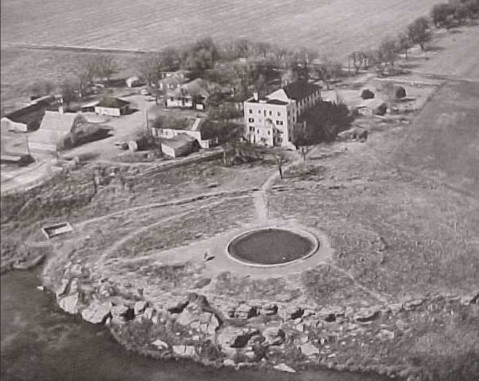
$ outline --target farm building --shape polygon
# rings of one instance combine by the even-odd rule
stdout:
[[[153,127],[151,128],[152,136],[157,138],[166,139],[170,139],[178,136],[182,134],[186,134],[196,140],[201,148],[209,148],[217,144],[218,140],[217,138],[205,139],[204,127],[205,123],[205,119],[201,118],[187,118],[188,122],[186,126],[183,126],[179,128],[170,127],[168,128],[157,128]]]
[[[166,95],[166,107],[173,108],[193,108],[199,110],[204,110],[206,106],[206,101],[210,94],[214,84],[202,79],[198,78],[190,82],[183,84],[172,90],[167,90]]]
[[[252,143],[270,146],[291,146],[294,138],[295,129],[298,124],[298,119],[306,109],[312,107],[321,101],[321,87],[306,81],[297,81],[288,84],[282,88],[264,97],[260,97],[256,92],[253,97],[244,102],[245,138]]]
[[[169,139],[165,139],[161,141],[161,147],[163,154],[168,156],[174,158],[187,155],[195,150],[195,146],[196,140],[190,136],[186,134],[181,134]]]
[[[133,77],[130,77],[125,80],[127,87],[131,88],[136,87],[141,85],[141,83],[140,78],[136,76],[131,76]]]
[[[46,96],[44,97],[38,98],[22,108],[7,114],[1,118],[1,128],[9,131],[18,132],[26,132],[37,129],[39,127],[46,110],[57,102],[57,99],[53,96]]]
[[[363,101],[362,103],[358,105],[357,110],[358,113],[366,116],[383,115],[386,113],[387,109],[386,103],[382,100],[378,98],[371,98],[373,99],[368,99]]]
[[[162,73],[163,77],[158,83],[158,90],[163,91],[173,90],[177,88],[183,84],[188,81],[188,77],[189,73],[186,71],[181,70],[176,72],[168,72]]]
[[[28,147],[31,153],[54,153],[61,149],[65,143],[66,140],[76,125],[77,126],[87,122],[81,114],[46,111],[39,129],[30,135],[28,141]]]
[[[110,97],[106,97],[101,100],[94,106],[94,110],[96,114],[102,115],[115,116],[119,116],[127,114],[129,109],[129,102],[123,100],[118,98]]]

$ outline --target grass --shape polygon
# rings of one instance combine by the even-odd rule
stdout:
[[[422,169],[435,178],[445,182],[453,188],[478,196],[479,188],[479,168],[477,164],[479,156],[478,146],[479,134],[477,127],[477,121],[479,117],[479,85],[471,83],[450,84],[440,90],[415,121],[409,132],[398,146],[393,160],[397,163],[416,170]]]

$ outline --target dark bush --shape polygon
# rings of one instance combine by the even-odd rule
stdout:
[[[395,98],[398,99],[402,99],[406,97],[406,91],[404,87],[400,86],[396,88],[395,93]]]
[[[364,89],[361,94],[361,98],[364,99],[371,99],[375,97],[375,95],[372,91],[368,89]]]

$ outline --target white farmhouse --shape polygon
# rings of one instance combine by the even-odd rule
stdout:
[[[298,119],[305,110],[315,105],[321,101],[320,86],[304,81],[295,81],[268,95],[260,98],[256,92],[252,98],[244,102],[244,115],[246,128],[245,133],[245,138],[249,141],[254,144],[270,146],[286,146],[294,144],[294,137]]]

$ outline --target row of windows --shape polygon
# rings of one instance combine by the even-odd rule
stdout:
[[[277,120],[276,123],[276,125],[282,125],[280,126],[284,125],[284,122],[280,120]],[[250,123],[254,123],[255,119],[253,118],[248,118],[248,122]]]
[[[251,109],[249,109],[249,113],[252,114],[253,114],[253,110]],[[267,114],[267,112],[265,109],[264,111],[264,116],[268,115]],[[272,116],[273,114],[273,112],[271,111],[269,111],[269,115]],[[281,112],[277,112],[277,116],[281,116]],[[261,114],[261,110],[258,110],[258,113]],[[289,116],[289,111],[288,114]]]

